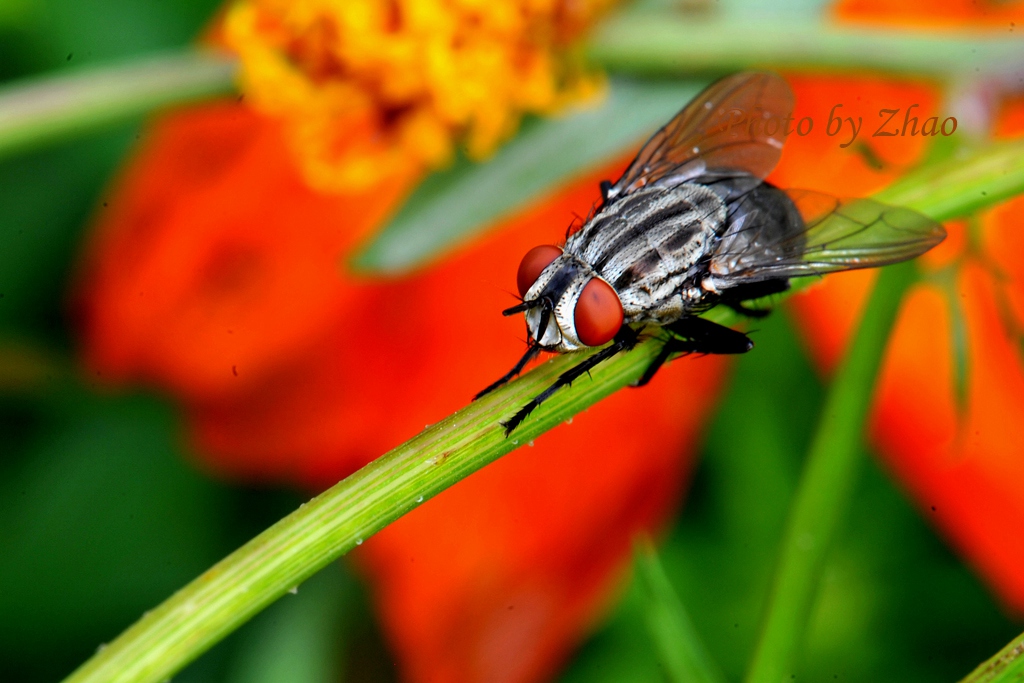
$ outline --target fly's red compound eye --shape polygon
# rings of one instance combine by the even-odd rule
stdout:
[[[593,347],[602,345],[613,339],[623,325],[624,315],[620,299],[614,289],[605,281],[595,277],[588,282],[581,293],[574,312],[574,318],[577,336],[585,345]]]
[[[520,295],[524,297],[545,268],[558,257],[562,254],[562,249],[552,245],[540,245],[528,251],[521,261],[517,274],[517,284]]]

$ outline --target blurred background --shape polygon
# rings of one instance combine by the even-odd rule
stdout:
[[[135,218],[104,215],[157,190],[139,188],[131,176],[155,166],[147,183],[175,194],[174,177],[213,175],[199,156],[167,171],[159,147],[173,148],[173,121],[154,137],[143,116],[0,157],[0,587],[0,681],[58,681],[151,607],[325,486],[412,434],[411,426],[363,440],[359,411],[343,406],[337,418],[317,417],[301,446],[272,448],[263,432],[241,438],[290,395],[277,378],[322,346],[350,352],[337,338],[297,324],[286,344],[288,363],[274,365],[245,391],[258,410],[191,368],[188,354],[205,344],[181,331],[205,324],[184,314],[169,323],[170,370],[142,356],[160,353],[161,325],[147,338],[124,321],[134,314],[101,312],[124,304],[113,291],[133,287],[133,269],[163,247],[101,240]],[[814,360],[811,314],[785,309],[756,324],[757,351],[719,368],[692,393],[665,382],[650,392],[628,392],[635,420],[671,398],[675,411],[707,396],[708,413],[689,431],[644,443],[644,448],[663,448],[672,484],[649,512],[621,523],[624,529],[654,528],[665,569],[710,650],[733,681],[741,676],[752,650],[784,522],[823,395],[823,374]],[[869,455],[857,484],[855,501],[829,561],[797,681],[953,681],[998,650],[1022,629],[1008,578],[984,580],[975,547],[933,520],[914,482],[894,478],[893,469]],[[415,590],[389,594],[387,553],[332,565],[175,676],[178,681],[280,682],[430,680],[499,680],[484,673],[431,672],[432,659],[417,649],[415,627],[429,630],[430,618],[416,617]],[[105,0],[0,0],[0,79],[8,84],[188,47],[209,29],[221,8],[214,0],[144,3]],[[554,646],[525,638],[494,646],[548,651],[538,665],[505,680],[663,681],[630,572],[628,551],[616,550],[573,623],[553,630]],[[439,368],[425,380],[437,387],[452,375],[452,397],[409,419],[421,423],[442,417],[517,358],[519,327],[501,327],[501,346],[477,373],[464,377],[447,363],[459,358],[418,353],[416,336],[441,344],[401,302],[417,303],[400,284],[385,284],[374,305],[391,309],[366,340],[360,311],[328,307],[359,345],[388,349],[389,359],[360,358],[381,371],[383,389],[366,401],[413,401],[400,385],[432,362]],[[899,175],[928,153],[923,142],[911,152],[861,149],[858,163],[880,174],[830,191],[857,195]],[[664,117],[659,108],[589,169],[566,170],[565,179],[586,176],[574,205],[586,211],[605,166],[620,169],[631,148]],[[689,2],[656,6],[680,18],[743,19],[770,10],[754,4]],[[725,61],[679,77],[660,67],[656,83],[680,105],[714,74],[743,66]],[[474,258],[474,242],[453,241],[451,266],[440,246],[409,287],[440,298],[430,267],[457,269]],[[1020,98],[1011,77],[1024,64],[1000,69],[979,94],[958,79],[956,94],[989,106],[996,97]],[[801,0],[770,8],[773,22],[838,22],[833,7]],[[550,204],[530,215],[533,241],[557,240],[574,216]],[[497,319],[522,248],[496,269],[494,295],[479,305],[479,315]],[[333,263],[374,231],[364,225],[352,239],[319,238],[296,253],[325,250]],[[145,273],[147,286],[177,288],[172,260]],[[1012,37],[1013,20],[1000,16],[979,21],[979,30]],[[923,107],[940,110],[933,69],[928,76]],[[335,209],[308,210],[295,209],[301,220],[321,221]],[[223,286],[233,288],[240,263],[232,251]],[[354,455],[318,436],[366,444]],[[543,534],[548,509],[521,522]],[[596,523],[591,549],[617,521]],[[974,136],[985,136],[996,124],[975,118]],[[117,171],[149,139],[149,146],[127,171]],[[229,92],[221,105],[242,109],[247,103]],[[397,192],[416,184],[398,170]],[[666,407],[651,424],[669,424],[673,414]],[[226,123],[215,140],[241,136]],[[396,208],[348,209],[390,216]],[[993,12],[1012,12],[1020,3],[1002,2]],[[155,317],[179,311],[156,302]],[[206,164],[227,163],[217,147]],[[967,21],[950,9],[947,25]],[[463,626],[488,620],[483,609]],[[936,28],[923,10],[922,30]],[[403,608],[414,626],[401,629]],[[253,197],[264,190],[253,173]],[[476,162],[459,158],[457,172]],[[180,269],[200,267],[182,258]]]

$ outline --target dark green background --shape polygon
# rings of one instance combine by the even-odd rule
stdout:
[[[57,681],[138,616],[300,502],[296,492],[243,489],[208,480],[188,464],[175,408],[163,399],[146,394],[99,395],[74,370],[74,339],[64,305],[70,270],[87,219],[108,179],[137,134],[138,122],[0,162],[0,367],[40,367],[40,377],[22,386],[0,378],[0,682]],[[663,562],[709,647],[733,680],[740,677],[753,644],[781,528],[822,393],[784,314],[777,314],[760,326],[757,352],[738,360],[728,393],[711,425],[687,505],[662,548]],[[1020,626],[1011,622],[875,463],[867,461],[853,509],[828,569],[798,681],[955,681],[1013,637]],[[174,679],[179,681],[288,682],[394,679],[394,667],[368,610],[364,590],[347,570],[334,566],[282,601]],[[187,44],[217,6],[204,0],[128,2],[109,0],[0,0],[0,79],[8,80],[115,60]],[[638,594],[631,588],[607,621],[587,642],[563,675],[564,681],[658,681],[662,678],[644,630]]]

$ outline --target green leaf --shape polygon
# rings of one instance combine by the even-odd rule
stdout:
[[[237,66],[234,59],[190,49],[111,66],[83,68],[67,74],[30,79],[0,87],[0,158],[21,151],[130,119],[158,107],[181,103],[231,91]]]
[[[932,281],[937,283],[942,289],[950,316],[948,334],[950,346],[952,352],[954,397],[957,415],[963,417],[967,415],[971,355],[967,321],[959,292],[957,277],[959,273],[958,269],[948,268],[932,277]]]
[[[151,399],[138,397],[98,398],[62,384],[44,396],[19,404],[24,425],[14,435],[9,415],[0,425],[0,451],[3,467],[0,487],[0,583],[19,588],[0,592],[0,660],[6,666],[36,672],[39,680],[56,680],[81,657],[93,651],[123,625],[232,547],[223,541],[228,530],[220,514],[224,501],[220,488],[185,463],[176,447],[178,429],[170,410]]]
[[[6,0],[0,3],[0,29],[17,28],[23,27],[33,15],[40,12],[39,3],[35,0]]]
[[[602,24],[590,40],[589,57],[609,70],[640,75],[690,75],[698,73],[723,73],[754,67],[783,69],[810,68],[819,71],[834,68],[868,68],[891,72],[946,76],[963,72],[977,79],[976,69],[987,74],[1005,72],[1007,64],[1024,62],[1024,42],[1002,28],[985,33],[922,31],[845,26],[775,12],[739,21],[729,16],[696,17],[683,15],[677,11],[636,11],[621,14]]]
[[[636,580],[641,588],[646,622],[660,661],[670,683],[724,683],[725,678],[705,648],[681,602],[675,592],[649,540],[643,539],[637,545],[634,564]]]
[[[341,662],[337,655],[343,651],[342,634],[348,595],[351,591],[350,580],[337,566],[333,571],[324,571],[294,590],[294,596],[284,599],[251,624],[252,628],[239,633],[245,637],[232,665],[228,683],[334,683],[340,680]]]
[[[606,99],[600,105],[575,111],[564,116],[527,122],[519,135],[483,164],[460,160],[452,168],[433,174],[421,184],[390,223],[355,257],[354,266],[359,269],[395,273],[418,267],[482,231],[501,216],[549,192],[568,179],[631,148],[663,124],[698,92],[700,85],[692,82],[645,82],[613,81]]]
[[[851,345],[838,370],[826,397],[789,518],[760,636],[746,681],[750,683],[775,683],[792,676],[829,550],[851,501],[862,457],[862,434],[879,366],[903,293],[913,278],[914,265],[907,263],[885,268],[879,276]]]

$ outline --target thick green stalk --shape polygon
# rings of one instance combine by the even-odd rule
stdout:
[[[746,681],[750,683],[779,683],[790,680],[829,550],[851,501],[859,467],[862,461],[862,431],[872,397],[875,380],[903,293],[913,279],[914,264],[900,264],[883,270],[876,283],[848,352],[837,372],[825,401],[787,524],[780,557],[770,594],[767,612]]]
[[[164,55],[122,65],[86,68],[65,74],[32,79],[0,87],[0,158],[22,150],[89,131],[143,114],[152,109],[231,91],[237,66],[235,61],[221,55],[191,50]]]
[[[613,17],[601,25],[589,43],[589,54],[595,62],[613,71],[650,75],[722,73],[758,66],[775,68],[850,69],[873,69],[896,73],[928,74],[944,78],[956,73],[999,72],[1008,64],[1020,63],[1024,58],[1024,42],[1005,30],[984,32],[950,31],[918,32],[842,26],[819,20],[781,19],[767,15],[748,21],[737,21],[736,17],[710,18],[688,17],[677,12],[657,12],[637,10]]]
[[[97,683],[101,681],[163,681],[273,601],[377,531],[456,482],[638,378],[658,350],[654,339],[601,365],[539,408],[510,438],[505,439],[500,423],[582,357],[578,355],[557,357],[496,392],[466,407],[344,480],[247,543],[142,618],[66,679],[78,683]],[[900,202],[902,197],[918,197],[911,205],[943,221],[973,208],[979,194],[994,202],[999,197],[1024,191],[1024,143],[993,148],[945,167],[946,172],[928,174],[926,191],[906,182],[886,194],[889,201]],[[928,198],[933,194],[950,198],[941,205],[942,211],[932,213]],[[715,310],[708,317],[723,323],[736,322],[729,313]],[[948,178],[956,176],[957,187],[950,189]]]
[[[1024,637],[1024,633],[1013,640],[995,655],[979,666],[959,683],[1020,683],[1024,678]]]

